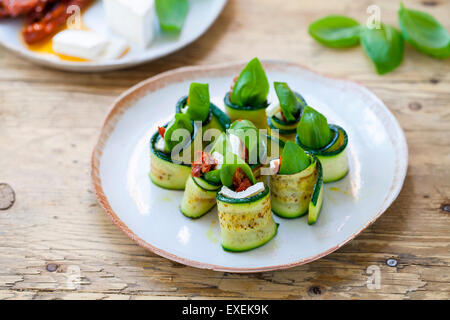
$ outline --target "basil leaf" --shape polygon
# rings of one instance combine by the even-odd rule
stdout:
[[[363,48],[368,56],[374,63],[378,74],[384,74],[393,70],[399,66],[403,60],[404,48],[402,35],[392,26],[381,24],[380,29],[372,29],[366,28],[362,34],[361,41]]]
[[[287,141],[285,145],[282,153],[280,171],[279,169],[279,174],[283,174],[287,175],[299,173],[305,169],[310,165],[311,161],[309,156],[305,152],[302,148],[295,143],[291,141]]]
[[[324,45],[329,47],[338,48],[352,47],[358,44],[360,40],[361,27],[358,22],[353,19],[344,16],[334,15],[330,15],[315,21],[309,27],[309,33],[315,40]]]
[[[188,11],[189,7],[188,0],[155,0],[155,7],[161,29],[165,31],[174,32],[172,31],[178,32],[180,31],[185,21]]]
[[[241,72],[233,88],[230,98],[232,103],[242,107],[246,106],[257,107],[266,102],[269,91],[269,84],[264,70],[260,62],[257,58],[253,58]]]
[[[297,127],[297,133],[299,137],[300,142],[304,145],[312,149],[319,149],[324,147],[332,140],[332,136],[326,117],[321,114],[311,107],[307,106],[304,110],[298,126]]]
[[[187,113],[193,121],[205,121],[208,117],[210,108],[209,84],[191,83],[189,92],[188,101],[188,106]]]
[[[400,28],[405,39],[409,43],[418,50],[433,57],[444,59],[450,57],[450,36],[447,30],[432,16],[424,12],[414,10],[406,9],[402,2],[398,14]]]
[[[222,166],[220,170],[220,177],[223,185],[229,187],[233,185],[233,176],[235,172],[238,168],[242,169],[252,183],[255,184],[256,180],[251,169],[249,165],[245,163],[246,162],[234,154],[231,158],[225,157],[225,162]]]
[[[300,114],[301,106],[300,102],[292,91],[289,87],[286,82],[274,82],[274,87],[279,100],[281,109],[284,116],[287,121],[295,121]]]
[[[172,151],[175,146],[180,143],[186,143],[186,137],[182,137],[178,132],[175,138],[171,136],[179,129],[183,129],[187,130],[191,135],[194,129],[190,119],[187,114],[177,113],[174,118],[168,125],[165,132],[164,137],[165,146],[164,148],[167,153]]]
[[[216,170],[214,170],[207,172],[204,176],[205,180],[206,180],[213,183],[217,184],[217,183],[221,182],[220,175],[220,169]]]

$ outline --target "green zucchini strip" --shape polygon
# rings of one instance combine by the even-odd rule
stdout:
[[[239,199],[232,199],[219,194],[217,196],[218,213],[219,217],[223,250],[237,252],[247,251],[254,249],[263,245],[270,241],[276,235],[278,227],[273,218],[270,202],[270,197],[269,188],[266,186],[265,190],[258,194],[249,198]]]
[[[323,171],[323,182],[327,183],[337,181],[343,178],[347,175],[349,169],[348,164],[347,148],[348,142],[348,136],[345,130],[339,126],[330,124],[329,127],[333,134],[333,137],[330,143],[326,146],[320,149],[313,149],[309,148],[300,142],[298,135],[295,138],[296,143],[306,151],[317,156],[321,163]]]
[[[216,199],[217,193],[220,189],[220,185],[216,185],[212,184],[204,179],[190,176],[187,181],[185,190],[180,207],[182,214],[190,218],[199,218],[210,211],[216,204]]]
[[[268,101],[256,107],[246,106],[240,106],[232,103],[230,99],[230,91],[225,96],[224,100],[226,112],[228,116],[232,122],[236,120],[243,119],[249,120],[254,123],[257,128],[262,129],[267,128],[266,117],[266,113],[265,109],[266,109],[268,105]]]
[[[158,186],[166,189],[177,190],[184,190],[186,182],[191,172],[190,160],[183,162],[183,154],[193,154],[192,145],[197,132],[195,125],[194,127],[194,131],[191,139],[183,148],[179,158],[174,162],[170,155],[156,149],[155,146],[159,139],[162,139],[157,131],[150,139],[150,171],[149,176],[153,183]],[[163,127],[167,127],[167,123],[166,125]]]
[[[277,215],[284,218],[297,218],[305,215],[308,211],[313,194],[313,190],[318,180],[318,164],[319,162],[316,157],[311,156],[311,164],[305,169],[297,173],[288,175],[278,174],[270,176],[270,185],[271,195],[272,211]]]

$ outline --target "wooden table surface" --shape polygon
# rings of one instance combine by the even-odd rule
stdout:
[[[317,44],[307,35],[307,26],[314,20],[330,13],[346,14],[364,23],[367,18],[366,8],[373,3],[380,5],[382,21],[398,26],[396,17],[399,1],[360,1],[340,0],[314,1],[230,0],[222,14],[206,35],[183,50],[154,62],[127,70],[107,73],[80,74],[55,71],[36,66],[0,48],[0,183],[7,183],[14,189],[16,196],[15,204],[8,210],[0,210],[0,299],[44,299],[63,298],[70,299],[213,298],[350,299],[384,298],[415,299],[450,299],[450,60],[437,60],[421,54],[406,44],[404,62],[395,72],[379,77],[360,47],[344,50],[332,50]],[[97,203],[90,181],[90,156],[104,118],[114,98],[126,89],[142,80],[167,70],[188,65],[201,65],[248,60],[254,56],[292,61],[308,66],[317,72],[354,80],[366,86],[382,99],[399,121],[406,134],[410,156],[408,173],[401,195],[379,220],[343,248],[315,262],[287,270],[254,274],[232,274],[195,269],[175,263],[146,251],[130,240],[115,227]],[[417,1],[406,0],[405,5],[432,13],[449,30],[450,1],[438,0]],[[368,285],[368,268],[378,269],[381,281],[379,290]]]

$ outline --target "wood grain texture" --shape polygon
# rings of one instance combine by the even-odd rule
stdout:
[[[328,49],[314,42],[307,34],[307,26],[314,20],[330,13],[347,14],[363,23],[367,18],[366,7],[374,3],[380,6],[383,21],[397,26],[396,12],[399,5],[398,1],[357,1],[344,0],[310,1],[230,0],[223,13],[207,34],[183,50],[154,62],[128,70],[108,73],[88,74],[67,73],[40,68],[0,48],[0,183],[7,183],[14,189],[16,196],[14,207],[0,212],[0,299],[88,299],[245,298],[311,299],[366,299],[370,298],[397,299],[450,299],[450,219],[447,205],[450,201],[450,61],[433,59],[418,52],[406,44],[404,62],[397,70],[384,76],[376,75],[373,67],[359,47],[343,50]],[[287,270],[257,274],[235,274],[200,270],[177,264],[148,252],[136,245],[117,229],[98,205],[92,190],[89,173],[90,156],[109,106],[117,95],[138,82],[163,71],[186,65],[200,65],[247,60],[253,57],[287,60],[305,65],[318,72],[354,80],[366,86],[381,98],[395,115],[405,131],[409,146],[410,162],[404,187],[398,199],[377,222],[340,250],[313,263]],[[405,5],[432,13],[449,30],[450,2],[442,0],[428,1],[410,1]],[[372,265],[379,266],[381,274],[381,289],[369,289],[367,268]],[[395,258],[398,264],[393,268],[385,264],[388,258]]]

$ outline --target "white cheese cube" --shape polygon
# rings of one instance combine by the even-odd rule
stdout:
[[[154,10],[154,0],[103,0],[107,22],[112,31],[122,36],[128,40],[144,48],[146,48],[151,42],[154,36],[153,23],[155,15]]]
[[[248,198],[257,194],[265,190],[265,187],[263,182],[259,182],[254,185],[249,187],[245,190],[240,192],[236,192],[232,190],[225,186],[223,186],[219,192],[221,194],[225,196],[226,197],[234,199],[241,199]]]
[[[115,39],[109,39],[109,42],[103,52],[100,58],[102,60],[112,60],[119,59],[125,52],[128,48],[128,44],[125,40],[121,39],[113,38]]]
[[[89,60],[95,60],[99,58],[109,41],[104,37],[94,32],[85,30],[68,29],[60,32],[53,37],[52,45],[53,49],[56,53],[68,56],[81,58]]]

